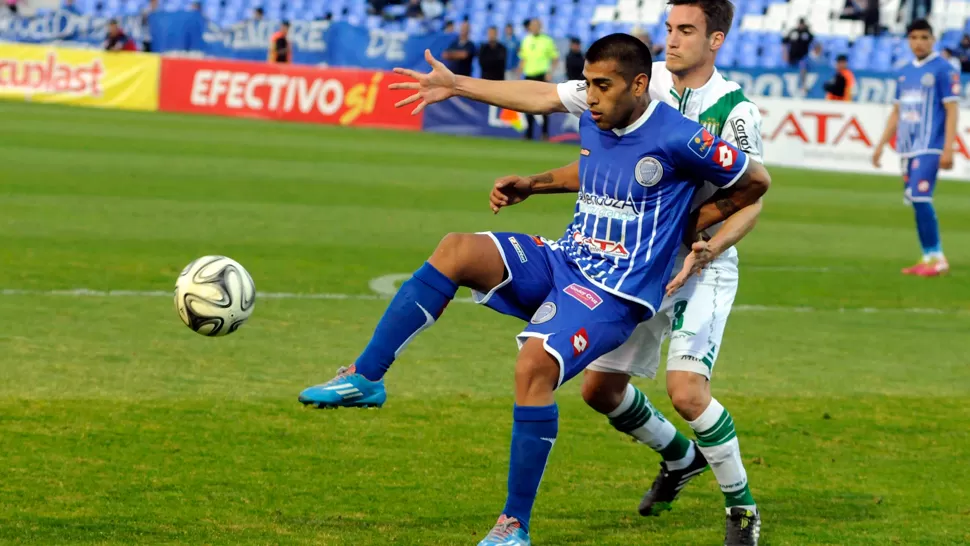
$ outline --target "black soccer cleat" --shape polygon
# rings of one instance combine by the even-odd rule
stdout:
[[[695,443],[694,450],[694,459],[688,467],[678,470],[669,470],[665,462],[660,462],[661,470],[650,489],[641,500],[638,510],[641,516],[659,516],[663,512],[671,510],[671,505],[681,491],[692,478],[702,473],[709,468],[708,463]]]
[[[760,535],[761,522],[760,514],[744,508],[738,507],[731,507],[726,519],[726,536],[724,546],[757,546]]]

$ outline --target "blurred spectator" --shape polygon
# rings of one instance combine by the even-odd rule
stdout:
[[[513,71],[518,67],[519,63],[518,53],[520,48],[520,40],[516,37],[513,25],[509,23],[505,27],[503,43],[507,51],[507,58],[506,71]]]
[[[839,101],[852,101],[855,93],[856,81],[853,73],[848,66],[848,55],[840,54],[836,60],[836,72],[833,78],[829,81],[825,83],[824,88],[826,92],[826,100]]]
[[[800,68],[799,83],[799,88],[803,94],[807,93],[807,76],[809,72],[816,72],[828,68],[830,64],[829,55],[825,52],[822,44],[816,42],[811,51],[802,64]]]
[[[81,14],[79,10],[75,4],[74,0],[65,0],[61,6],[61,10],[69,12],[77,15]],[[65,38],[69,40],[74,38]]]
[[[108,24],[108,29],[104,46],[105,51],[137,51],[137,47],[135,43],[122,29],[116,19],[111,19]]]
[[[941,57],[947,61],[956,72],[962,72],[962,64],[959,58],[958,59],[954,50],[948,47],[944,47],[941,51]]]
[[[581,41],[575,37],[569,39],[570,49],[566,56],[565,64],[567,80],[584,80],[584,70],[585,60],[584,53],[581,46]]]
[[[880,34],[882,30],[880,19],[880,0],[860,0],[863,4],[863,19],[865,26],[865,34],[874,36]]]
[[[787,34],[782,42],[788,46],[787,55],[787,63],[792,67],[800,68],[803,61],[808,55],[810,46],[815,39],[804,18],[800,18],[798,24],[798,26]]]
[[[7,7],[11,14],[16,15],[18,14],[18,4],[22,0],[6,0],[5,2]]]
[[[538,18],[534,18],[528,22],[529,33],[523,40],[519,51],[520,63],[519,71],[529,80],[542,81],[551,81],[551,76],[555,68],[559,55],[555,42],[551,37],[542,33],[541,23]],[[536,122],[534,115],[527,115],[528,129],[525,137],[530,140],[534,138],[534,130]],[[548,140],[549,130],[549,123],[543,122],[542,135],[544,140]]]
[[[158,0],[151,0],[147,6],[142,11],[140,15],[141,19],[143,42],[143,51],[148,52],[152,52],[152,41],[149,20],[150,15],[158,9]],[[73,0],[68,0],[69,3],[73,4]]]
[[[479,54],[479,61],[481,69],[481,78],[489,80],[504,80],[507,60],[507,50],[505,46],[498,41],[498,32],[497,28],[493,26],[488,29],[487,34],[487,41],[480,47]]]
[[[651,35],[646,31],[645,31],[638,28],[634,30],[634,35],[649,48],[654,58],[657,58],[664,50],[665,46],[661,45],[655,45],[653,44]]]
[[[448,34],[454,33],[455,32],[454,27],[454,22],[452,21],[446,21],[443,27],[442,32]]]
[[[477,52],[475,45],[469,38],[470,33],[470,29],[468,21],[463,21],[460,26],[458,38],[444,51],[442,56],[447,62],[448,67],[457,75],[470,76],[472,72],[473,62]]]
[[[279,30],[273,34],[270,40],[268,56],[268,62],[273,63],[288,63],[292,62],[292,46],[288,39],[289,21],[283,21],[280,25]]]
[[[900,0],[900,4],[899,15],[905,25],[908,25],[914,21],[921,19],[928,19],[932,10],[932,0]]]
[[[257,7],[253,9],[253,13],[252,20],[256,22],[262,21],[264,17],[264,11],[261,7]]]
[[[970,73],[970,35],[965,34],[961,40],[956,52],[961,65],[961,72],[966,73]]]
[[[420,19],[424,17],[424,14],[421,3],[421,0],[410,0],[405,13],[405,17]]]

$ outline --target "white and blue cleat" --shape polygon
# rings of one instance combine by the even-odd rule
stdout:
[[[531,546],[531,541],[528,534],[522,527],[519,521],[515,518],[502,515],[488,535],[477,545],[480,546]]]
[[[345,407],[379,408],[385,403],[387,396],[383,380],[371,381],[356,372],[355,366],[340,368],[336,377],[326,383],[310,387],[301,392],[298,399],[302,404],[320,409],[327,409]]]

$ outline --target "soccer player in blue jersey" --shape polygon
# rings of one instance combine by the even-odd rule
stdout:
[[[433,325],[462,285],[471,288],[478,303],[529,322],[517,338],[520,348],[515,369],[515,400],[506,504],[497,523],[479,546],[520,546],[530,544],[529,522],[537,491],[559,429],[555,390],[601,356],[620,346],[639,323],[653,316],[664,295],[676,254],[686,235],[704,225],[690,226],[689,209],[697,186],[704,180],[731,190],[734,211],[754,203],[767,191],[771,179],[761,165],[666,104],[649,101],[647,92],[652,65],[650,51],[640,40],[625,34],[613,34],[595,42],[586,53],[587,102],[590,108],[580,119],[581,152],[578,162],[580,180],[552,172],[526,187],[496,187],[491,198],[493,211],[537,193],[578,193],[574,215],[563,236],[555,241],[518,233],[448,234],[427,261],[398,291],[378,325],[372,339],[353,366],[341,370],[332,381],[302,391],[300,402],[317,407],[381,406],[387,398],[382,379],[391,364],[418,334]]]
[[[903,274],[930,277],[942,275],[949,271],[949,265],[943,253],[937,218],[932,202],[939,169],[952,169],[954,146],[957,127],[960,90],[960,75],[948,62],[933,51],[935,40],[932,27],[926,20],[916,20],[907,29],[909,44],[915,57],[913,62],[901,68],[897,78],[896,101],[883,135],[874,152],[873,164],[879,168],[884,147],[895,135],[897,150],[902,159],[905,201],[914,207],[918,234],[923,253],[923,259],[914,266],[903,269]]]

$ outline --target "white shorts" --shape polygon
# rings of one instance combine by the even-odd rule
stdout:
[[[631,336],[623,345],[593,362],[587,369],[596,371],[618,373],[641,377],[655,378],[660,364],[662,342],[669,336],[671,340],[668,352],[667,371],[687,371],[697,373],[710,379],[720,348],[724,331],[738,288],[738,263],[736,250],[732,249],[720,256],[697,276],[692,276],[678,292],[664,299],[660,308],[653,318],[638,325]],[[683,260],[679,258],[674,268],[674,274],[680,271]],[[679,357],[692,357],[686,360]]]

